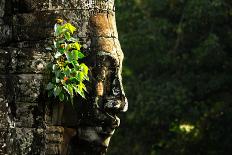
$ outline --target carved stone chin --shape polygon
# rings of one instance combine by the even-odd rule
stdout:
[[[121,120],[117,117],[117,113],[124,112],[128,109],[128,103],[123,88],[121,75],[123,58],[123,53],[118,38],[118,34],[116,26],[114,6],[114,0],[10,0],[1,0],[0,3],[0,154],[48,154],[52,155],[87,154],[104,154],[107,150],[111,138],[116,130],[119,126]],[[45,49],[52,41],[53,33],[53,27],[57,17],[67,20],[73,24],[78,28],[78,32],[75,34],[83,45],[82,51],[86,56],[84,61],[90,69],[89,75],[90,81],[86,83],[88,91],[85,99],[78,97],[74,97],[74,106],[64,103],[60,103],[57,99],[48,98],[44,89],[47,81],[46,65],[51,61],[52,57],[50,52]]]

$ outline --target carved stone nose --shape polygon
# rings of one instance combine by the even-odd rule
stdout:
[[[128,109],[128,101],[126,97],[124,97],[124,104],[121,105],[121,110],[122,112],[126,112]]]

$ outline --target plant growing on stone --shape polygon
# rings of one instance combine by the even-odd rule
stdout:
[[[78,41],[78,39],[72,36],[76,29],[73,25],[60,19],[57,19],[57,22],[54,27],[54,36],[53,43],[52,47],[46,48],[53,51],[53,55],[54,59],[49,66],[50,66],[49,70],[51,71],[51,76],[52,76],[50,81],[47,85],[48,95],[56,97],[61,101],[67,101],[73,103],[73,99],[75,95],[79,95],[85,98],[85,92],[87,92],[84,82],[85,80],[89,80],[88,73],[88,67],[83,63],[78,63],[80,59],[84,58],[84,54],[81,51],[81,46]]]

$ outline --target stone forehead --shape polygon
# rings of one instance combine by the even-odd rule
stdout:
[[[111,38],[116,38],[118,37],[116,25],[115,20],[115,16],[114,14],[98,13],[97,13],[89,17],[90,26],[92,29],[93,36],[108,37],[106,38],[113,37]]]

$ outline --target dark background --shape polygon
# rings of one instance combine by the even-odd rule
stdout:
[[[125,56],[123,74],[124,86],[129,102],[129,109],[127,113],[121,115],[121,126],[116,132],[112,139],[108,155],[220,155],[232,154],[232,108],[231,104],[232,100],[232,0],[116,0],[117,16],[117,24],[121,43]]]

